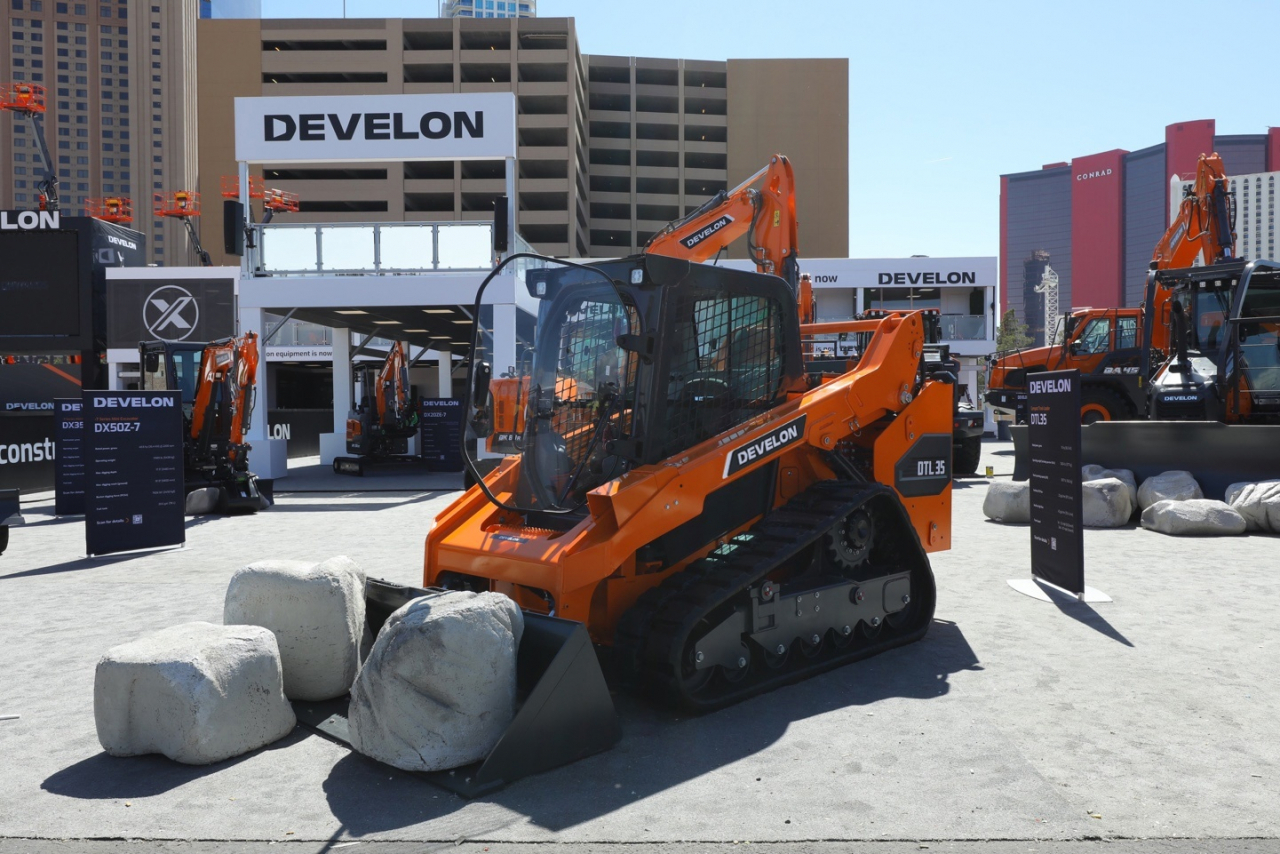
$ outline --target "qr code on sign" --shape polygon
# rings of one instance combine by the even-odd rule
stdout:
[[[1057,550],[1057,544],[1056,537],[1051,537],[1051,550]]]
[[[134,514],[132,517],[132,523],[136,525],[142,524],[143,518],[142,514]]]

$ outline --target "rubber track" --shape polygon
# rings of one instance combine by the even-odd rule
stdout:
[[[926,634],[935,598],[932,575],[913,529],[905,532],[917,551],[916,562],[908,558],[903,566],[865,568],[857,574],[863,578],[890,574],[911,567],[913,604],[909,624],[891,628],[887,623],[873,640],[855,633],[849,646],[839,647],[826,638],[819,654],[807,659],[792,643],[785,666],[767,670],[756,647],[748,675],[741,682],[730,683],[719,673],[712,677],[716,690],[692,697],[680,678],[681,658],[691,634],[709,613],[746,600],[743,592],[816,541],[858,507],[876,500],[898,502],[888,487],[840,481],[822,481],[760,520],[755,526],[642,595],[619,623],[614,648],[618,663],[631,685],[642,685],[663,695],[671,703],[693,711],[708,711],[915,640]],[[903,510],[900,519],[873,509],[878,538],[889,534],[882,525],[910,525]],[[923,568],[908,566],[922,561]]]

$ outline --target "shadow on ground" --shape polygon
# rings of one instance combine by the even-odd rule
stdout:
[[[866,706],[887,698],[931,699],[948,693],[950,673],[981,668],[974,652],[955,623],[935,621],[926,639],[702,717],[679,718],[628,696],[615,695],[624,729],[623,740],[613,750],[517,783],[484,799],[525,818],[495,817],[490,828],[468,821],[466,836],[483,836],[513,822],[528,821],[554,831],[589,821],[758,753],[776,742],[793,722],[851,707]],[[389,832],[448,815],[467,802],[420,779],[353,754],[336,763],[324,785],[331,811],[344,827],[341,835],[353,837]],[[389,775],[402,784],[387,785]]]
[[[262,752],[284,749],[303,740],[308,735],[304,730],[295,729],[288,736],[262,749],[211,765],[201,766],[184,765],[160,755],[129,757],[114,757],[104,752],[90,757],[53,774],[40,785],[44,791],[71,798],[95,800],[102,799],[137,798],[159,795],[198,779],[234,766]]]

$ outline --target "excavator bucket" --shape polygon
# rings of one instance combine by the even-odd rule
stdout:
[[[517,684],[519,705],[512,722],[485,760],[456,769],[422,774],[429,782],[467,798],[481,797],[521,778],[559,767],[611,748],[621,737],[620,724],[591,640],[583,624],[524,611],[524,629],[517,657]],[[396,585],[370,578],[366,584],[366,621],[374,636],[392,613],[413,599],[438,594],[443,591]],[[325,703],[299,702],[293,704],[300,724],[349,747],[347,720],[347,697]]]
[[[1081,458],[1084,463],[1101,465],[1108,468],[1132,470],[1138,481],[1168,471],[1190,471],[1208,498],[1224,500],[1227,487],[1234,483],[1280,479],[1280,458],[1275,449],[1280,447],[1280,425],[1230,425],[1217,422],[1183,421],[1113,421],[1096,423],[1081,427]],[[1027,480],[1030,466],[1026,427],[1016,427],[1011,430],[1014,439],[1015,461],[1014,480]]]

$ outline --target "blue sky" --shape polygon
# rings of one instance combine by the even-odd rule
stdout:
[[[540,17],[575,16],[582,52],[721,60],[736,57],[848,57],[850,68],[850,254],[855,257],[911,255],[997,255],[999,175],[1115,148],[1134,150],[1162,142],[1165,124],[1213,117],[1219,134],[1260,133],[1280,121],[1280,72],[1264,43],[1280,28],[1278,0],[1109,0],[1077,0],[1071,3],[899,0],[889,3],[832,0],[712,2],[708,0],[538,0]],[[436,0],[347,0],[348,17],[435,17]],[[342,16],[342,0],[263,0],[264,15],[275,17]]]

